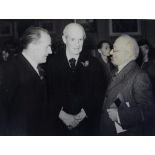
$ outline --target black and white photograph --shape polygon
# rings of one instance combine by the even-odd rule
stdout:
[[[86,154],[91,155],[106,154],[111,155],[137,154],[141,155],[152,154],[155,134],[155,28],[154,5],[151,1],[143,2],[117,0],[119,1],[103,1],[99,0],[93,1],[83,0],[73,1],[69,0],[63,1],[60,0],[52,1],[47,0],[43,1],[30,0],[24,1],[15,0],[11,1],[6,0],[1,2],[0,17],[0,147],[0,154],[27,155],[36,154],[41,155],[62,154],[73,155]]]
[[[138,20],[114,19],[101,19],[97,20],[81,19],[21,19],[0,19],[0,28],[5,29],[0,37],[0,52],[1,57],[0,68],[0,107],[1,114],[0,121],[0,134],[11,136],[123,136],[138,136],[155,135],[155,106],[154,102],[155,90],[155,72],[154,68],[155,62],[155,39],[154,32],[155,20],[144,19]],[[113,33],[116,32],[116,27],[119,34],[112,36],[110,35],[111,22],[115,22]],[[134,22],[140,24],[137,28],[129,30]],[[137,32],[139,27],[142,33],[132,34],[131,31]],[[121,32],[119,28],[123,28]],[[4,35],[4,31],[8,35]],[[87,22],[87,29],[85,26]]]

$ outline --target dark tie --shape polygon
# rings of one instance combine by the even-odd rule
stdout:
[[[72,70],[74,70],[76,66],[75,64],[76,62],[75,58],[71,58],[69,61],[70,66]]]
[[[39,65],[37,67],[39,74],[41,80],[43,80],[45,75],[45,72],[43,68]]]

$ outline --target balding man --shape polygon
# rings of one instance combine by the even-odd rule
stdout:
[[[94,135],[95,128],[99,120],[98,116],[100,112],[101,107],[101,98],[105,96],[102,92],[102,80],[101,67],[97,60],[91,57],[86,51],[82,51],[84,41],[86,37],[85,31],[83,27],[79,24],[75,23],[69,23],[64,29],[62,38],[65,45],[65,49],[59,52],[49,63],[48,74],[49,72],[49,86],[50,90],[48,95],[52,97],[52,102],[56,103],[52,107],[53,111],[55,111],[50,113],[55,115],[50,117],[54,120],[54,125],[56,132],[55,134],[62,135]]]
[[[47,120],[46,114],[48,109],[47,104],[47,96],[45,80],[42,76],[38,65],[46,62],[47,56],[52,53],[51,48],[51,38],[47,30],[39,27],[29,27],[24,33],[21,39],[22,50],[21,53],[16,56],[9,62],[0,67],[1,76],[1,80],[0,99],[2,100],[1,104],[3,104],[7,113],[7,135],[46,135],[47,127],[48,125],[46,124]]]
[[[147,74],[141,70],[135,62],[139,52],[139,48],[137,43],[135,39],[129,36],[124,34],[116,39],[113,46],[113,50],[111,52],[112,57],[111,58],[112,63],[119,69],[111,81],[106,92],[106,97],[102,109],[102,113],[100,125],[100,131],[101,135],[142,135],[146,134],[146,130],[149,131],[148,123],[151,123],[154,110],[154,102],[151,85],[150,81]]]

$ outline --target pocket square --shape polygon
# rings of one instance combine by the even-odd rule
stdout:
[[[128,108],[130,107],[130,106],[129,102],[125,102]]]

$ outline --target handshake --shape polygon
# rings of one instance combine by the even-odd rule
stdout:
[[[62,110],[64,109],[62,108],[59,114],[59,117],[69,130],[71,130],[79,125],[80,122],[86,117],[87,117],[85,112],[83,108],[81,110],[78,114],[75,115],[69,114]]]

